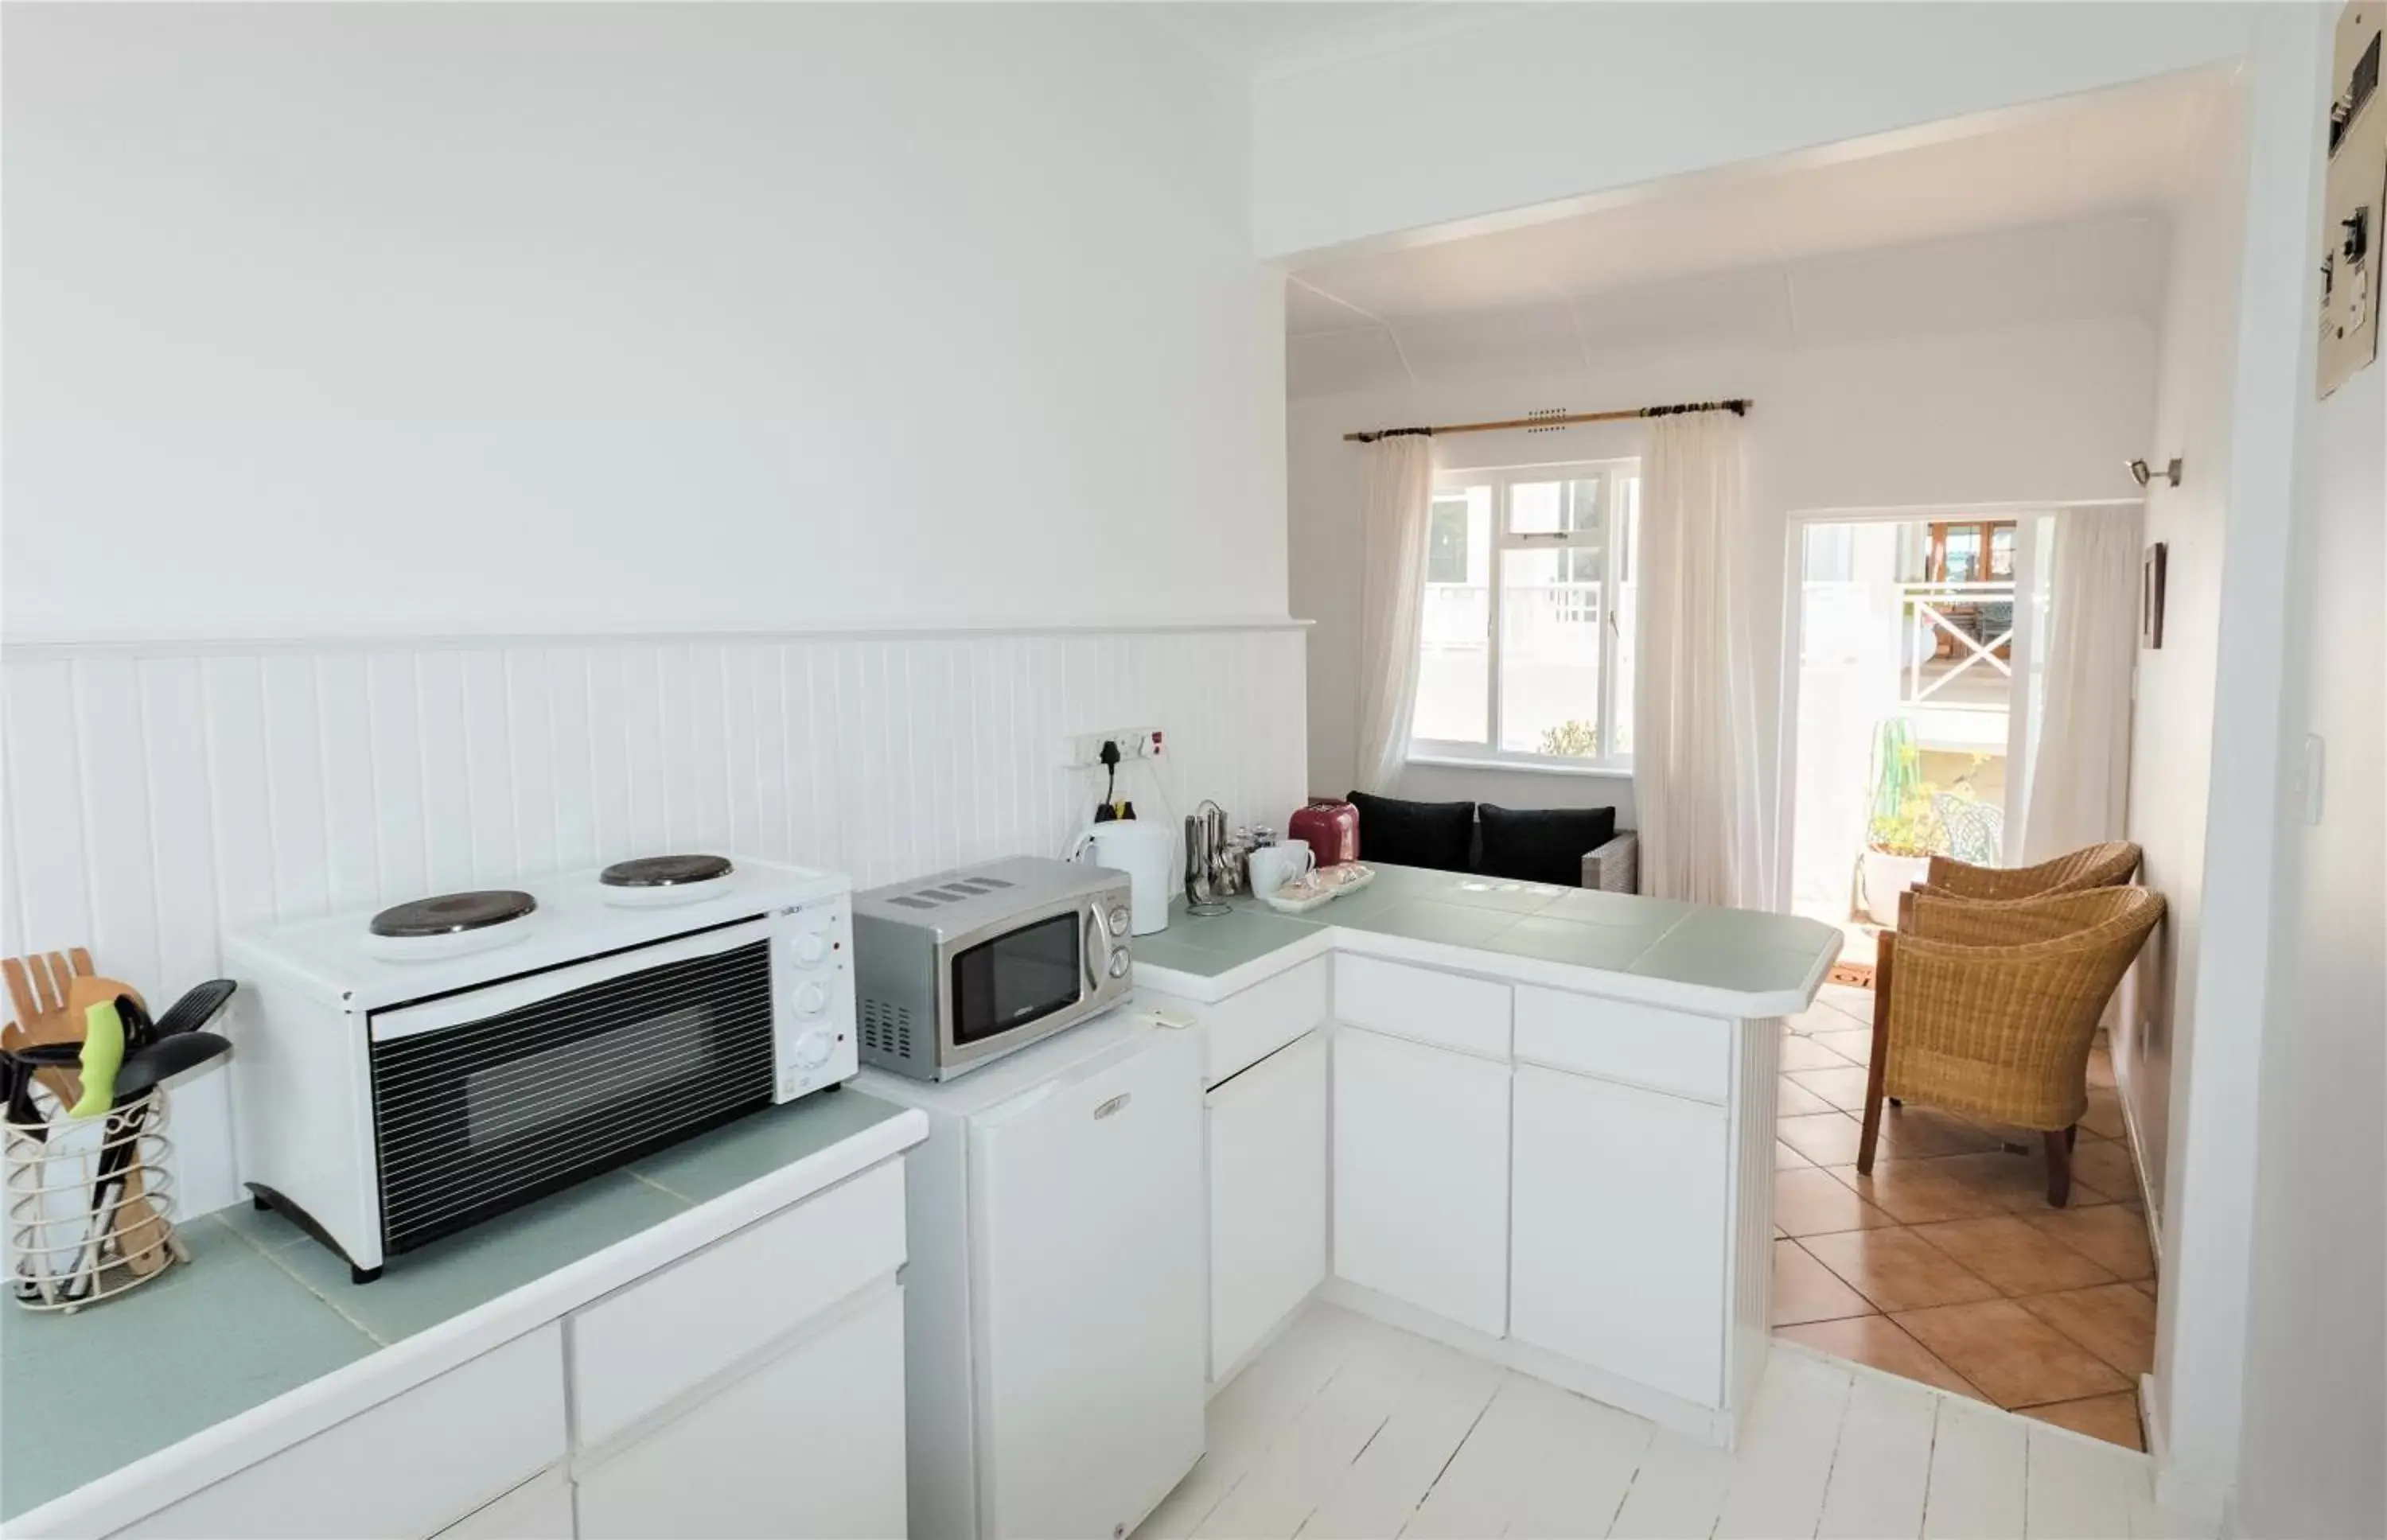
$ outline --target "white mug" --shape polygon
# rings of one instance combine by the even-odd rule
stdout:
[[[1263,847],[1251,851],[1247,863],[1251,891],[1256,896],[1264,896],[1272,892],[1288,881],[1309,871],[1315,864],[1311,847],[1305,840],[1292,839],[1275,846]]]

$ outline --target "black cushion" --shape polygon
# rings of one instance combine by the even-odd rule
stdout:
[[[1565,886],[1580,886],[1582,879],[1582,856],[1614,838],[1616,816],[1614,807],[1513,811],[1484,802],[1477,808],[1481,818],[1482,870],[1486,876]]]
[[[1359,852],[1361,860],[1459,872],[1467,871],[1476,808],[1472,802],[1426,802],[1370,795],[1353,790],[1347,799],[1358,812]]]

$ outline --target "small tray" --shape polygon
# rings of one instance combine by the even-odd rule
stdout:
[[[1281,913],[1298,915],[1311,912],[1345,895],[1363,890],[1376,880],[1378,873],[1372,868],[1363,868],[1361,874],[1354,879],[1307,899],[1280,899],[1276,893],[1261,894],[1262,901]]]

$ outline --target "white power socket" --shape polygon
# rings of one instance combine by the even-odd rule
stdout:
[[[1101,767],[1103,744],[1109,741],[1118,745],[1121,764],[1140,759],[1157,759],[1165,756],[1165,731],[1157,727],[1130,727],[1074,736],[1065,740],[1065,766],[1072,768]]]

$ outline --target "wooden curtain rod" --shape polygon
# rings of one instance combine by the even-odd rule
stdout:
[[[1390,436],[1446,435],[1494,431],[1539,429],[1572,424],[1660,417],[1688,413],[1723,410],[1745,416],[1753,403],[1747,398],[1675,404],[1597,412],[1571,414],[1547,413],[1509,420],[1351,432],[1342,435],[1345,441],[1370,443]]]

